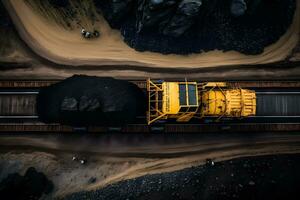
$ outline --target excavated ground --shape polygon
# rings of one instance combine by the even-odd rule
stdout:
[[[217,163],[213,166],[208,164],[204,166],[190,168],[183,170],[170,173],[159,174],[144,176],[136,179],[128,180],[117,183],[96,191],[75,193],[65,198],[69,200],[86,199],[92,200],[101,199],[108,199],[115,200],[124,198],[135,200],[143,199],[154,200],[173,200],[186,199],[193,200],[201,199],[205,200],[222,199],[297,199],[300,180],[300,173],[298,169],[300,166],[300,154],[293,155],[283,155],[241,158]]]
[[[259,64],[270,63],[284,60],[291,52],[297,44],[299,36],[299,4],[297,1],[297,7],[293,22],[288,31],[282,36],[278,42],[267,47],[262,54],[255,56],[248,56],[237,52],[231,51],[225,53],[220,51],[212,51],[200,54],[182,55],[162,55],[157,53],[145,52],[138,52],[128,46],[123,42],[119,31],[111,29],[102,17],[98,15],[98,21],[96,21],[94,27],[101,31],[101,36],[99,39],[87,40],[81,37],[79,26],[72,30],[69,30],[36,12],[27,4],[23,1],[12,0],[10,1],[3,1],[21,37],[26,43],[35,53],[44,58],[58,64],[77,66],[87,65],[98,66],[116,65],[135,66],[135,69],[143,69],[143,67],[156,68],[176,68],[193,69],[197,68],[233,65]]]
[[[230,64],[225,61],[218,63],[218,59],[222,59],[218,53],[216,54],[212,52],[208,53],[214,61],[203,59],[210,62],[209,65],[203,65],[196,60],[197,64],[193,64],[193,69],[184,67],[174,68],[182,62],[188,65],[192,63],[195,55],[185,56],[178,56],[179,60],[184,59],[178,63],[175,55],[163,56],[160,58],[165,58],[165,64],[170,63],[167,68],[149,67],[144,63],[136,63],[132,65],[127,62],[130,57],[118,50],[115,52],[119,59],[121,55],[126,55],[127,61],[109,62],[98,62],[93,66],[84,65],[80,66],[59,65],[40,56],[33,51],[29,47],[26,39],[24,43],[19,34],[15,29],[14,25],[11,21],[6,9],[2,6],[1,12],[0,43],[0,79],[60,79],[69,77],[75,74],[84,74],[94,76],[111,76],[123,79],[144,79],[149,77],[161,79],[171,78],[186,77],[190,79],[217,80],[232,80],[287,79],[297,79],[300,75],[299,60],[300,62],[300,44],[290,53],[290,50],[285,49],[285,45],[279,42],[274,49],[281,50],[273,58],[283,61],[262,65],[258,63],[265,62],[274,62],[269,56],[273,57],[271,52],[266,52],[266,58],[263,54],[258,56],[247,56],[248,60],[254,59],[255,65],[245,65],[241,66],[242,63],[239,56],[228,57],[236,60],[228,66],[218,67],[213,67],[213,65],[226,64]],[[293,25],[289,32],[292,35],[287,34],[279,41],[289,41],[288,44],[293,46],[297,44],[296,42],[299,37],[296,15],[294,19]],[[82,39],[78,33],[79,29],[70,30],[60,27],[64,33],[75,35],[80,45],[88,46],[99,42],[93,41],[86,41]],[[54,27],[59,27],[58,25],[33,12],[32,15],[37,15],[37,19],[42,20],[49,28]],[[121,40],[115,37],[112,30],[108,31],[106,36],[105,28],[104,33],[104,38],[108,38],[111,34],[115,42]],[[297,12],[299,12],[299,3],[297,3]],[[140,59],[139,56],[134,55],[134,58]],[[152,61],[155,61],[154,57],[150,57]],[[232,52],[226,52],[229,54],[236,54]],[[145,55],[146,53],[141,53],[138,55]],[[75,61],[74,59],[67,59],[70,61]],[[284,38],[290,38],[291,40],[282,39]],[[83,63],[75,62],[79,65]],[[78,47],[72,48],[78,50]],[[100,64],[102,66],[95,66]],[[31,8],[27,7],[27,10]],[[65,45],[65,42],[61,43]]]
[[[213,159],[215,163],[232,159],[251,156],[268,155],[291,154],[300,153],[300,134],[250,134],[246,135],[236,134],[223,135],[219,134],[195,135],[149,135],[133,134],[129,135],[115,134],[110,135],[105,135],[1,135],[0,140],[0,183],[8,174],[15,173],[23,175],[29,167],[34,167],[37,171],[45,174],[49,180],[53,182],[54,186],[53,192],[47,196],[50,199],[57,197],[62,197],[76,192],[100,189],[114,183],[147,175],[177,171],[194,166],[199,166],[204,164],[207,159]],[[173,177],[173,175],[163,174],[152,176],[156,180],[157,176],[166,177]],[[85,165],[80,164],[81,159],[87,160]],[[138,180],[147,180],[153,179],[149,176]],[[191,173],[195,172],[195,168],[185,171]],[[235,176],[242,176],[242,174],[235,172]],[[75,161],[71,160],[73,156],[77,157]],[[116,184],[113,188],[119,188]],[[122,187],[126,193],[127,189]],[[219,167],[224,164],[218,164]],[[181,190],[187,192],[190,190]],[[155,186],[151,186],[152,190]]]

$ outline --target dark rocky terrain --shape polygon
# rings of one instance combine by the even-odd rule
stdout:
[[[67,0],[49,0],[50,4],[54,5],[55,7],[60,8],[62,7],[65,8],[70,6],[70,2]]]
[[[39,172],[37,172],[35,168],[28,168],[24,176],[19,175],[21,174],[16,173],[8,175],[5,179],[1,181],[0,186],[0,195],[2,199],[27,200],[30,199],[32,200],[39,199],[44,194],[49,194],[53,189],[53,183],[49,180],[47,178],[43,173]]]
[[[12,25],[10,18],[5,8],[4,7],[4,6],[0,0],[0,28],[4,28],[8,27]]]
[[[144,114],[145,110],[145,97],[143,92],[134,84],[126,81],[109,78],[92,77],[80,75],[76,75],[72,77],[43,89],[39,93],[37,101],[37,108],[39,116],[43,121],[50,122],[58,122],[75,125],[100,124],[105,124],[103,125],[130,123],[135,119],[137,115]]]
[[[108,199],[112,200],[119,199],[152,199],[154,200],[165,199],[250,199],[256,200],[263,199],[298,199],[300,180],[300,174],[299,170],[300,164],[300,154],[286,155],[266,156],[243,158],[213,164],[210,162],[204,166],[190,168],[175,172],[151,175],[146,176],[113,184],[96,191],[76,193],[65,198],[66,200],[89,199]]]
[[[112,27],[120,30],[127,44],[139,51],[152,51],[167,54],[171,53],[180,54],[199,53],[203,51],[207,51],[217,49],[225,51],[234,50],[247,54],[258,54],[262,53],[265,47],[277,41],[286,31],[292,22],[295,8],[295,0],[192,0],[153,0],[149,1],[143,0],[107,1],[96,1],[96,6],[99,7],[104,16]]]

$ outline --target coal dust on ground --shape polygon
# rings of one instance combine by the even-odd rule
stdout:
[[[168,199],[226,199],[297,199],[300,182],[300,174],[299,170],[300,164],[300,154],[293,155],[282,155],[270,156],[252,157],[237,159],[211,164],[211,162],[203,166],[195,167],[175,172],[149,175],[134,179],[124,181],[110,185],[102,189],[95,191],[76,193],[65,198],[69,200],[86,199],[108,199],[112,200],[125,198],[133,200],[144,199],[153,199],[151,200]]]

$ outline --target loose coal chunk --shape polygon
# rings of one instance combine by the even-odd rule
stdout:
[[[199,15],[200,7],[202,4],[202,0],[184,0],[180,1],[170,0],[154,0],[150,1],[140,0],[138,1],[137,22],[137,32],[148,31],[147,28],[155,27],[159,33],[164,35],[174,37],[178,37],[184,34],[193,24],[197,16]]]
[[[155,27],[162,32],[165,27],[171,18],[172,18],[173,14],[176,10],[178,5],[178,1],[174,0],[154,0],[150,1],[142,0],[138,0],[137,19],[137,32],[141,32],[143,30],[146,32],[151,30],[147,30],[147,28],[150,28]]]
[[[29,199],[38,199],[44,194],[49,194],[53,189],[53,183],[49,180],[47,178],[43,173],[39,172],[36,171],[36,169],[31,167],[32,168],[28,168],[24,176],[22,176],[16,173],[8,175],[0,184],[0,195],[2,199],[18,199],[22,200]]]
[[[175,14],[169,22],[163,31],[163,34],[168,36],[177,37],[178,37],[184,34],[194,23],[196,19],[196,18],[199,14],[201,5],[202,5],[202,0],[183,0],[179,5],[177,10]]]
[[[70,6],[70,4],[69,0],[49,0],[49,3],[54,6],[57,7],[65,8],[69,6]]]
[[[231,14],[234,16],[238,16],[236,17],[244,15],[247,9],[247,5],[245,1],[246,0],[232,0],[231,7]]]
[[[37,108],[39,117],[46,122],[57,122],[65,124],[78,125],[86,125],[93,124],[97,125],[122,124],[133,122],[138,115],[145,115],[145,96],[142,90],[132,83],[126,81],[113,79],[114,78],[106,78],[82,76],[74,76],[61,82],[41,90],[37,99]]]
[[[99,8],[103,14],[104,16],[111,26],[111,27],[115,28],[119,27],[122,22],[126,17],[132,9],[134,4],[134,0],[96,0],[94,1],[97,8]]]

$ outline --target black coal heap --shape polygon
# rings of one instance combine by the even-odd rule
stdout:
[[[28,168],[24,176],[22,176],[17,173],[11,174],[1,181],[0,186],[0,195],[2,199],[15,199],[19,200],[36,199],[40,199],[40,198],[43,194],[47,194],[51,193],[54,187],[52,181],[48,180],[46,176],[42,173],[41,172],[37,172],[35,168],[31,167],[29,168]]]
[[[277,41],[287,30],[293,20],[296,4],[296,0],[117,0],[113,1],[107,0],[95,0],[96,5],[112,27],[120,30],[125,42],[133,48],[139,51],[152,51],[167,54],[173,53],[178,54],[187,54],[218,49],[224,51],[235,50],[245,54],[258,54],[262,53],[265,47]]]
[[[41,89],[37,99],[37,108],[38,114],[42,121],[49,122],[58,122],[63,124],[78,125],[111,125],[124,124],[133,122],[138,115],[145,115],[146,101],[143,91],[134,84],[123,80],[118,80],[111,78],[92,77],[80,75],[76,75],[72,77],[51,86]]]

